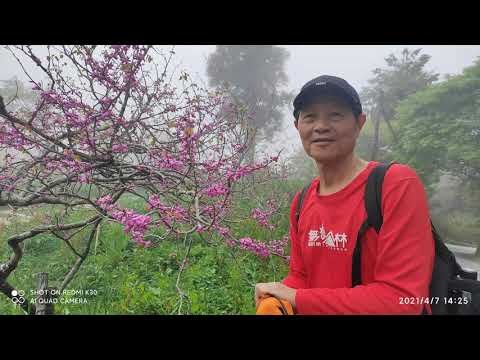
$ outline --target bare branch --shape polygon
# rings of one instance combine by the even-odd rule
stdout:
[[[99,220],[100,218],[99,216],[95,216],[83,222],[72,223],[65,225],[61,224],[38,227],[36,228],[18,235],[13,236],[8,239],[7,242],[12,249],[13,253],[7,263],[0,266],[0,283],[6,280],[10,274],[17,266],[21,258],[22,258],[23,252],[19,244],[26,239],[31,238],[39,234],[56,230],[67,230],[74,229]]]
[[[193,241],[193,237],[191,235],[190,237],[188,247],[184,258],[181,264],[178,275],[177,276],[176,285],[175,285],[180,298],[179,299],[178,313],[180,316],[184,297],[188,299],[188,297],[185,293],[180,287],[179,285],[181,276],[186,266],[190,252]],[[185,237],[187,236],[186,234]]]
[[[97,228],[102,220],[98,219],[93,223],[93,227],[90,233],[84,252],[80,255],[72,268],[66,276],[61,284],[59,292],[62,293],[63,291],[68,285],[72,280],[78,271],[88,255],[90,250],[91,244],[96,232]]]

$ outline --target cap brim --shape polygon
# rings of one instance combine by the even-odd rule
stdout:
[[[340,87],[333,84],[327,84],[323,86],[317,86],[306,89],[299,94],[295,99],[293,104],[295,108],[299,110],[303,107],[307,106],[313,101],[317,99],[322,96],[333,96],[340,97],[344,99],[349,103],[353,103],[353,100],[349,94],[344,90]]]
[[[347,102],[355,113],[362,110],[357,110],[357,106],[354,100],[351,95],[347,93],[344,89],[334,84],[329,83],[323,86],[317,86],[310,88],[304,90],[295,98],[293,103],[294,107],[294,117],[298,119],[299,112],[307,106],[318,100],[321,96],[333,96],[341,98]]]

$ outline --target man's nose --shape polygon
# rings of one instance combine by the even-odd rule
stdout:
[[[314,121],[313,131],[316,132],[323,132],[328,131],[331,129],[327,120],[322,118],[317,118],[315,122]]]

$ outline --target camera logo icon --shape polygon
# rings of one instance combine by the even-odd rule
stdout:
[[[25,296],[25,292],[22,290],[16,291],[18,290],[14,290],[11,292],[12,298],[12,302],[15,304],[22,304],[27,300],[23,297]]]

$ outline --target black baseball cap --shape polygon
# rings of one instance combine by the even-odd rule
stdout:
[[[333,95],[338,96],[346,100],[351,107],[355,116],[358,116],[362,111],[362,107],[358,93],[348,82],[341,78],[334,76],[326,75],[322,75],[307,82],[302,88],[299,94],[295,98],[293,102],[294,110],[293,115],[297,121],[301,109],[310,104],[312,100],[313,100],[320,95]]]

